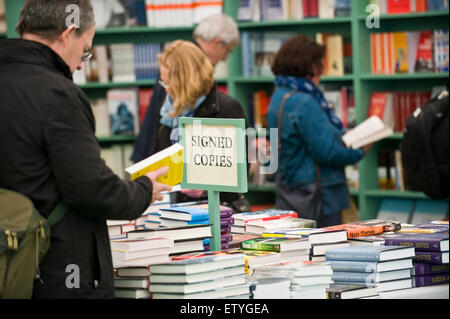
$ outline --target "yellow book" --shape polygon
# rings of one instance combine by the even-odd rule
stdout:
[[[408,70],[408,58],[407,41],[406,32],[393,32],[393,48],[394,52],[395,72],[398,73],[406,73]]]
[[[169,173],[158,178],[157,181],[168,185],[173,186],[181,183],[183,175],[183,154],[184,148],[180,143],[176,143],[171,146],[129,167],[125,169],[127,179],[134,180],[160,168],[165,166],[169,166]]]

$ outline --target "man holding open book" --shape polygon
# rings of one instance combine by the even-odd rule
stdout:
[[[167,173],[166,167],[131,182],[122,180],[110,170],[100,156],[100,147],[95,135],[95,123],[90,104],[83,91],[72,82],[72,73],[77,69],[81,69],[81,62],[90,58],[95,30],[94,12],[89,0],[26,0],[22,8],[17,29],[22,39],[0,40],[0,95],[2,99],[0,106],[0,168],[0,186],[29,196],[38,211],[46,218],[59,201],[68,207],[63,217],[51,230],[51,247],[40,264],[40,280],[34,280],[33,298],[114,298],[113,268],[106,220],[138,219],[153,200],[162,199],[161,192],[172,190],[169,186],[156,182],[156,178]],[[73,19],[67,19],[74,5],[79,9],[78,23],[72,23]]]

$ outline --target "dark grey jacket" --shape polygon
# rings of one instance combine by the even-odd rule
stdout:
[[[70,70],[61,58],[47,46],[36,42],[16,39],[0,41],[0,187],[21,192],[29,196],[42,215],[47,216],[60,199],[71,208],[62,219],[52,230],[51,247],[40,266],[43,283],[35,282],[33,298],[113,298],[113,269],[106,219],[134,219],[140,216],[151,201],[152,185],[149,179],[145,177],[133,182],[124,182],[108,168],[100,157],[100,147],[95,135],[95,123],[89,102],[83,91],[73,84]],[[74,273],[67,266],[76,265],[80,272],[80,288],[70,288],[66,287],[66,279]]]

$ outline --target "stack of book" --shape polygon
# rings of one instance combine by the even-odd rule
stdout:
[[[262,277],[248,281],[250,284],[250,290],[251,292],[250,299],[291,299],[291,290],[290,292],[291,281],[289,278],[277,277]],[[274,295],[274,290],[276,292]]]
[[[295,218],[299,216],[296,212],[288,210],[268,209],[262,209],[264,210],[253,211],[251,212],[237,213],[233,215],[234,222],[231,228],[232,233],[242,234],[246,233],[246,224],[252,221],[266,221],[293,217]]]
[[[369,220],[361,221],[350,223],[337,225],[333,226],[323,227],[328,230],[340,230],[345,229],[347,232],[347,237],[349,240],[354,238],[382,234],[388,232],[397,231],[401,229],[401,225],[399,222],[387,220],[379,219],[373,219]]]
[[[148,289],[149,281],[148,266],[151,265],[170,261],[169,255],[170,249],[174,244],[173,239],[162,238],[158,238],[139,240],[129,240],[125,239],[119,240],[112,240],[110,243],[112,252],[113,266],[115,269],[115,279],[114,284],[116,298],[149,298]]]
[[[324,262],[305,261],[301,262],[297,261],[280,261],[282,262],[264,265],[255,266],[253,276],[255,279],[262,278],[267,278],[278,277],[291,279],[290,280],[291,299],[326,299],[326,290],[332,282],[332,270],[329,264]]]
[[[112,240],[118,239],[122,239],[126,238],[126,234],[130,231],[136,230],[136,221],[124,220],[107,220],[107,225],[109,237]]]
[[[200,224],[209,224],[209,217],[208,204],[202,204],[200,205],[184,205],[182,206],[172,205],[172,207],[161,208],[159,211],[160,226],[178,226]],[[220,206],[221,237],[222,249],[229,249],[229,243],[232,239],[232,236],[230,232],[234,220],[232,216],[233,212],[231,208],[224,206]],[[205,247],[205,250],[209,250],[209,239],[205,239],[204,243]]]
[[[241,249],[244,250],[265,251],[269,251],[278,252],[282,260],[286,259],[290,260],[301,261],[305,261],[309,260],[309,256],[311,245],[307,238],[282,238],[260,237],[261,238],[252,239],[245,241],[241,243]]]
[[[351,245],[347,239],[347,231],[343,229],[338,229],[334,230],[323,228],[295,228],[291,229],[286,229],[269,232],[265,232],[261,235],[264,237],[298,238],[307,239],[311,246],[309,255],[309,259],[313,261],[325,261],[325,252],[330,249],[341,247],[347,247]]]
[[[442,231],[431,233],[401,233],[385,235],[385,245],[389,246],[396,245],[411,247],[415,247],[415,251],[412,286],[427,286],[441,284],[445,284],[449,282],[448,263],[449,265],[449,238],[448,231]]]
[[[333,282],[341,284],[349,284],[364,285],[370,287],[377,287],[379,292],[410,288],[412,287],[411,276],[412,261],[414,254],[414,247],[396,246],[354,246],[329,250],[326,253],[326,260],[330,263],[333,270]]]
[[[149,289],[154,299],[205,299],[228,298],[236,296],[245,296],[248,298],[250,293],[249,286],[246,282],[244,268],[245,263],[243,254],[224,254],[220,252],[180,256],[168,263],[150,266],[150,282]]]
[[[207,238],[211,238],[212,236],[210,224],[193,224],[195,225],[175,226],[169,227],[169,226],[150,229],[143,229],[127,232],[127,239],[145,239],[159,237],[166,237],[171,239],[174,241],[174,245],[170,249],[169,254],[172,256],[189,252],[203,252],[204,248],[203,241]]]

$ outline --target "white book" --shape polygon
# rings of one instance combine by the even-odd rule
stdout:
[[[116,44],[110,45],[111,57],[112,82],[133,82],[136,80],[134,66],[134,53],[133,44],[129,43],[124,44]]]
[[[296,20],[301,20],[304,18],[303,7],[303,1],[307,1],[305,0],[290,0],[291,2],[291,19]]]
[[[95,136],[111,136],[110,126],[110,122],[108,104],[107,99],[97,99],[92,101],[91,102],[91,106],[95,121]]]
[[[195,6],[193,10],[193,24],[197,24],[199,23],[206,18],[212,15],[221,14],[223,9],[222,8],[222,4],[219,2],[212,2],[209,0],[195,0]]]
[[[319,18],[334,18],[335,16],[335,7],[336,5],[335,0],[319,0]]]
[[[393,130],[382,121],[379,117],[375,116],[371,116],[356,127],[345,134],[342,139],[346,146],[351,148],[356,149],[375,142],[387,137],[393,134]]]
[[[169,248],[174,246],[174,241],[171,239],[162,237],[160,238],[145,239],[137,240],[130,240],[126,239],[118,240],[111,240],[110,245],[112,250],[125,251],[136,251],[147,250],[157,248],[165,247]]]
[[[253,17],[253,12],[254,14],[256,4],[260,1],[258,0],[238,0],[240,1],[238,10],[237,21],[252,21]]]

